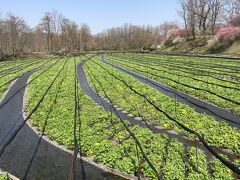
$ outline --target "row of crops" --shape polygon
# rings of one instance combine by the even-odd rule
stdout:
[[[225,159],[240,167],[240,135],[239,130],[231,127],[224,122],[217,121],[212,117],[198,113],[188,106],[178,102],[141,83],[132,77],[102,62],[98,56],[93,57],[89,55],[85,57],[66,57],[52,61],[41,59],[33,61],[21,61],[14,63],[7,62],[2,64],[1,71],[9,74],[8,80],[2,80],[0,84],[8,83],[3,86],[7,89],[15,77],[20,77],[30,70],[39,69],[29,79],[27,87],[27,104],[24,110],[32,125],[37,127],[42,134],[46,135],[51,139],[84,156],[93,157],[95,162],[101,163],[129,174],[154,179],[160,178],[165,179],[233,179],[238,177],[229,169],[204,148],[198,148],[202,146],[197,136],[187,131],[180,126],[173,119],[202,135],[207,143],[216,150]],[[220,94],[223,86],[234,87],[224,94],[228,99],[239,100],[232,97],[240,93],[237,91],[238,73],[233,74],[236,78],[229,76],[223,78],[213,73],[223,70],[228,74],[237,67],[233,62],[220,61],[213,64],[206,61],[206,69],[198,67],[211,73],[207,76],[203,76],[197,80],[192,79],[194,85],[204,88],[202,84],[206,81],[215,83],[207,86],[209,91]],[[147,63],[147,67],[139,65],[149,56],[133,54],[116,54],[107,57],[108,60],[123,67],[144,75],[143,71],[147,70],[147,76],[153,78],[150,74],[150,63]],[[89,83],[95,92],[108,100],[112,105],[113,111],[108,112],[91,100],[80,87],[81,77],[76,78],[79,70],[76,65],[87,59],[83,66]],[[164,129],[167,133],[157,133],[150,128],[143,127],[120,118],[115,111],[115,105],[136,117],[141,117],[140,121]],[[167,129],[175,132],[177,137],[185,137],[190,143],[186,144],[177,138],[168,137]],[[224,107],[238,113],[240,107],[231,102]],[[182,77],[178,77],[177,81],[190,83],[181,79],[190,76],[185,68],[178,68],[185,71]],[[155,58],[166,59],[152,54],[151,67],[158,68]],[[205,99],[220,106],[221,102],[212,94],[210,99]],[[194,66],[200,66],[201,60],[196,59],[188,63]],[[161,76],[173,78],[166,72],[177,73],[168,69]],[[184,64],[185,59],[171,62],[178,64]],[[221,87],[219,91],[212,88],[216,84]],[[152,70],[151,74],[160,74],[161,71]],[[192,89],[187,92],[197,96]],[[203,73],[195,70],[191,73]],[[137,72],[138,67],[142,70]],[[209,78],[216,80],[212,82]],[[165,78],[160,78],[159,81]]]
[[[237,60],[232,60],[212,59],[188,57],[174,56],[145,55],[139,54],[115,54],[112,56],[107,56],[107,59],[115,64],[137,73],[143,75],[181,91],[228,110],[236,114],[240,114],[240,66],[240,62]]]
[[[50,62],[49,59],[23,59],[21,60],[15,60],[11,61],[3,62],[0,63],[0,96],[1,98],[3,94],[17,78],[19,78],[26,73],[39,68],[43,66],[44,65],[46,66],[51,64],[51,60]]]

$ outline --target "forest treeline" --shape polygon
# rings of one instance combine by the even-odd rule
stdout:
[[[182,25],[176,22],[165,22],[158,26],[141,26],[126,24],[120,27],[116,27],[105,30],[95,35],[91,35],[91,30],[87,24],[78,24],[55,11],[47,12],[41,17],[39,24],[35,27],[31,28],[23,18],[10,14],[0,19],[0,55],[15,55],[34,52],[43,52],[52,53],[81,51],[107,49],[116,50],[136,49],[135,50],[154,48],[162,44],[167,43],[171,36],[188,37],[193,39],[197,36],[214,36],[220,29],[228,26],[234,23],[240,26],[240,0],[178,0],[179,5],[178,10],[179,17],[182,19]]]

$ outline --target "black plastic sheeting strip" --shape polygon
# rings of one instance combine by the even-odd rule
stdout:
[[[5,139],[11,134],[17,123],[18,123],[22,116],[27,110],[26,106],[18,116],[18,118],[16,118],[15,122],[10,129],[2,139],[0,137],[0,144],[2,144]],[[36,98],[35,94],[38,94],[39,93],[41,89],[39,89],[36,91],[35,92],[34,96],[33,96],[27,101],[30,102],[35,98]],[[32,71],[31,71],[27,73],[22,76],[22,77],[26,75],[27,74],[28,78],[36,71],[34,70]],[[47,83],[45,83],[44,86],[47,86]],[[38,70],[40,70],[39,68]],[[20,76],[19,78],[21,78]]]
[[[51,83],[48,87],[45,92],[41,98],[30,113],[29,114],[20,124],[16,130],[15,130],[11,136],[7,141],[5,144],[4,142],[4,144],[0,150],[0,159],[3,154],[7,146],[11,144],[11,143],[17,135],[22,128],[23,128],[26,123],[31,117],[34,112],[38,109],[41,103],[42,103],[46,96],[49,91],[55,82],[56,80],[64,69],[65,66],[67,62],[67,60],[65,60],[65,62],[63,66],[56,76],[55,77]]]
[[[103,58],[102,57],[102,61],[115,68],[134,77],[136,79],[143,83],[148,85],[157,90],[172,98],[176,98],[175,95],[178,97],[178,101],[186,104],[195,109],[197,112],[205,114],[212,116],[218,120],[223,120],[233,127],[240,129],[240,116],[234,114],[216,106],[203,101],[188,95],[173,88],[171,88],[165,85],[150,79],[144,76],[135,73],[130,71],[111,63],[105,59]]]
[[[198,137],[198,138],[209,151],[219,160],[226,166],[234,172],[238,174],[240,174],[240,169],[235,165],[221,156],[212,148],[208,145],[206,141],[205,141],[203,136],[197,132],[187,127],[172,117],[167,113],[163,110],[158,107],[152,102],[143,94],[140,93],[127,84],[126,82],[108,71],[108,70],[98,63],[93,61],[91,61],[98,65],[103,69],[109,74],[115,78],[116,79],[122,82],[127,87],[132,90],[135,94],[137,94],[143,98],[150,104],[158,111],[162,113],[170,120],[174,122],[180,127],[186,131]]]
[[[38,140],[38,142],[32,155],[31,161],[30,161],[24,174],[22,178],[20,179],[27,180],[27,177],[30,170],[32,166],[34,160],[37,154],[41,143],[43,139],[44,134],[45,136],[45,131],[48,124],[48,120],[52,112],[54,107],[57,103],[58,97],[61,90],[61,88],[66,77],[65,75],[60,82],[58,86],[57,90],[55,94],[55,96],[51,102],[52,102],[49,108],[49,110],[44,121],[44,125],[41,131],[42,132]]]
[[[145,152],[140,142],[137,138],[135,134],[130,130],[124,121],[118,114],[118,112],[114,106],[111,106],[117,116],[125,128],[134,140],[135,142],[139,148],[144,158],[147,162],[150,167],[153,171],[159,180],[162,179],[159,174],[157,170],[148,157]],[[97,80],[96,76],[93,75],[94,79],[98,82],[101,87],[101,88],[103,91],[107,99],[109,99],[111,105],[113,104],[111,100],[106,93],[101,83]]]

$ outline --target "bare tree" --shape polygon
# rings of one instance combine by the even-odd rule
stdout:
[[[1,31],[1,53],[17,55],[18,54],[23,53],[24,47],[25,47],[25,43],[26,35],[28,30],[28,26],[27,25],[23,19],[13,15],[8,15],[7,19],[5,21],[1,21]]]
[[[183,20],[185,25],[185,28],[189,30],[194,38],[196,34],[198,32],[205,37],[207,33],[214,34],[216,30],[216,25],[220,20],[223,13],[225,4],[225,0],[179,0],[179,8],[178,12],[180,16]]]
[[[186,6],[188,10],[188,19],[189,29],[193,38],[195,38],[196,34],[195,29],[196,31],[196,19],[195,8],[195,4],[194,0],[188,0]]]
[[[183,19],[184,23],[185,30],[186,29],[188,29],[188,11],[187,4],[186,0],[178,0],[178,2],[180,6],[180,7],[177,12],[178,12],[179,16]]]
[[[149,26],[139,26],[128,24],[124,24],[123,26],[114,28],[108,29],[100,33],[95,36],[96,46],[100,48],[101,49],[117,49],[121,50],[126,49],[139,49],[151,48],[153,44],[161,43],[159,42],[162,36],[167,35],[168,30],[173,29],[178,27],[175,23],[171,23],[165,22],[163,25],[155,27]]]
[[[46,36],[47,51],[48,53],[53,52],[52,44],[53,38],[53,27],[54,29],[53,17],[50,12],[46,12],[44,16],[41,19],[41,23],[39,25],[40,28],[42,29]]]
[[[79,46],[78,50],[81,50],[86,51],[88,47],[89,38],[91,37],[91,32],[89,26],[86,24],[82,24],[79,29]]]
[[[224,12],[224,8],[225,2],[220,0],[215,0],[214,3],[214,5],[210,13],[209,23],[210,27],[211,33],[213,36],[216,32],[216,31],[217,25],[216,27],[217,22],[220,22],[221,20],[221,16]]]

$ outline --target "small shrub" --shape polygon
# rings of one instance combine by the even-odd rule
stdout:
[[[186,41],[186,38],[185,38],[178,36],[173,40],[173,42],[174,44],[184,42]]]
[[[207,43],[206,47],[211,48],[215,47],[219,44],[219,40],[217,36],[214,36],[214,37],[208,40]]]
[[[178,29],[172,29],[168,31],[166,38],[166,40],[172,40],[176,37],[175,34],[177,30]]]
[[[167,34],[166,38],[162,41],[162,46],[168,47],[168,46],[172,45],[172,43],[175,37],[174,35],[176,31],[176,29],[172,29],[168,31]]]
[[[230,46],[232,42],[233,41],[225,40],[223,41],[219,40],[218,36],[215,36],[215,37],[209,40],[208,41],[206,46],[208,49],[208,53],[220,53]]]

